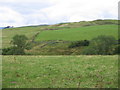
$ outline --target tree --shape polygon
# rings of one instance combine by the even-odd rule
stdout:
[[[13,54],[17,55],[21,55],[26,53],[24,51],[27,47],[27,42],[28,38],[24,35],[15,35],[12,40],[11,42],[13,45],[12,50],[8,52],[13,52]]]
[[[71,43],[68,47],[69,48],[74,48],[82,46],[88,46],[89,45],[89,41],[87,40],[82,40],[80,41],[76,41]]]
[[[116,45],[115,48],[114,54],[115,53],[116,54],[120,54],[120,45]]]
[[[25,51],[23,50],[27,49],[28,50],[32,48],[32,43],[27,41],[29,39],[24,35],[15,35],[12,39],[11,44],[12,42],[13,46],[6,48],[2,49],[2,55],[24,55],[25,53]]]
[[[113,46],[117,43],[114,37],[110,36],[105,36],[101,35],[103,36],[99,36],[91,40],[91,42],[89,46],[89,47],[84,50],[83,54],[92,54],[95,55],[93,54],[100,55],[109,55],[114,53],[114,47]]]

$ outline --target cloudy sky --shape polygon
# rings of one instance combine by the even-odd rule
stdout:
[[[117,19],[118,17],[118,1],[120,0],[0,0],[0,27],[5,26],[9,26],[7,25],[14,26],[21,26],[32,25],[49,24],[54,24],[64,22],[76,22],[86,20],[84,21],[99,19]]]

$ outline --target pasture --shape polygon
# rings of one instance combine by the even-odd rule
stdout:
[[[117,40],[118,36],[118,25],[96,25],[94,26],[81,27],[77,28],[64,29],[58,30],[51,30],[43,31],[40,33],[39,34],[36,38],[35,41],[39,41],[52,40],[60,40],[71,41],[86,40],[90,40],[100,35],[107,35],[114,36]]]
[[[11,28],[2,30],[2,39],[3,43],[2,44],[3,48],[9,47],[12,45],[10,43],[14,35],[18,34],[21,35],[25,35],[30,39],[32,39],[33,36],[43,28],[41,27],[19,27],[17,28]]]
[[[28,38],[32,43],[33,44],[32,49],[28,50],[25,50],[26,54],[29,54],[27,55],[10,55],[2,56],[2,65],[0,62],[0,67],[2,67],[2,82],[3,88],[118,88],[118,55],[102,55],[104,56],[98,55],[79,55],[81,52],[85,47],[68,48],[72,41],[85,40],[85,39],[90,40],[100,35],[109,35],[114,36],[117,41],[118,37],[118,21],[116,20],[96,20],[94,21],[85,21],[70,23],[63,23],[54,25],[36,26],[19,27],[15,28],[4,29],[0,32],[2,38],[2,42],[0,42],[2,45],[1,49],[2,48],[11,47],[12,44],[10,43],[13,37],[14,36],[18,34],[21,35],[26,35]],[[69,43],[64,43],[64,42],[68,42]],[[45,43],[40,43],[43,42]],[[70,55],[72,56],[67,56]]]
[[[118,21],[116,20],[104,20],[100,21],[83,21],[79,22],[67,23],[53,25],[39,26],[40,25],[36,26],[32,26],[20,27],[13,28],[3,29],[1,33],[0,31],[0,35],[2,32],[2,46],[3,48],[10,47],[11,45],[11,43],[10,43],[14,35],[15,36],[17,34],[22,35],[26,35],[29,39],[30,40],[35,39],[33,40],[40,42],[38,41],[55,40],[61,40],[70,41],[83,40],[87,39],[90,40],[99,35],[109,35],[114,36],[117,40],[118,36]],[[39,33],[38,36],[34,36],[38,33]]]
[[[3,57],[2,64],[3,71],[2,74],[3,82],[2,80],[3,88],[117,88],[118,86],[118,57],[117,55],[111,56],[100,56],[90,55],[86,56],[83,55],[79,56],[1,56]]]

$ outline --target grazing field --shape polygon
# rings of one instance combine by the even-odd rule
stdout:
[[[82,56],[3,56],[3,71],[2,75],[3,79],[3,88],[117,88],[118,86],[118,57],[117,55],[113,56],[89,56],[80,55]]]
[[[43,28],[44,27],[20,27],[18,28],[11,28],[2,30],[2,39],[3,43],[2,44],[3,48],[10,47],[11,46],[10,41],[12,40],[13,36],[15,36],[17,34],[21,35],[25,35],[30,39],[32,39],[33,36]]]
[[[37,26],[31,26],[21,27],[13,28],[3,29],[2,32],[2,38],[3,42],[2,44],[3,48],[10,47],[11,45],[10,43],[14,35],[15,36],[17,34],[22,35],[26,35],[29,39],[30,40],[35,39],[35,41],[39,41],[52,40],[66,40],[70,41],[83,40],[87,39],[90,40],[95,37],[99,35],[111,35],[117,38],[118,38],[118,21],[116,20],[103,20],[101,21],[85,21],[69,23],[65,23],[53,25]],[[40,34],[38,36],[34,36],[38,33]]]
[[[94,26],[81,27],[77,28],[66,29],[58,30],[52,30],[52,31],[50,30],[44,31],[39,34],[36,38],[35,40],[37,41],[52,40],[62,40],[71,41],[82,40],[86,40],[84,39],[90,40],[100,35],[109,35],[114,36],[117,40],[118,36],[118,25],[98,25]]]

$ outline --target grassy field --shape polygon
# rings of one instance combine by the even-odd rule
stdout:
[[[113,56],[84,56],[80,55],[82,56],[3,56],[3,81],[3,88],[117,88],[118,86],[118,57],[117,55]]]
[[[87,39],[89,40],[99,35],[111,35],[117,38],[118,37],[118,33],[117,29],[118,25],[117,27],[118,21],[116,20],[97,20],[93,21],[83,21],[79,22],[65,23],[58,24],[45,26],[32,26],[20,27],[5,29],[4,28],[0,34],[2,33],[2,42],[3,40],[2,47],[4,48],[9,47],[11,46],[10,41],[13,39],[11,38],[17,34],[21,35],[25,35],[30,39],[28,40],[32,40],[34,36],[38,33],[40,33],[35,39],[36,41],[51,40],[68,40],[72,41],[79,40]],[[44,32],[41,32],[42,31]]]
[[[11,28],[2,30],[2,41],[3,41],[2,45],[5,49],[5,47],[10,47],[11,46],[10,41],[12,40],[13,36],[15,36],[17,34],[21,35],[25,35],[30,39],[32,39],[33,36],[41,30],[42,30],[43,27],[20,27],[18,28]]]
[[[100,35],[109,35],[114,36],[117,40],[118,36],[118,25],[98,25],[94,26],[81,27],[77,28],[66,29],[58,30],[52,30],[52,31],[50,30],[44,31],[39,34],[36,38],[35,40],[37,41],[52,40],[62,40],[71,41],[82,40],[86,40],[84,39],[90,40]]]

